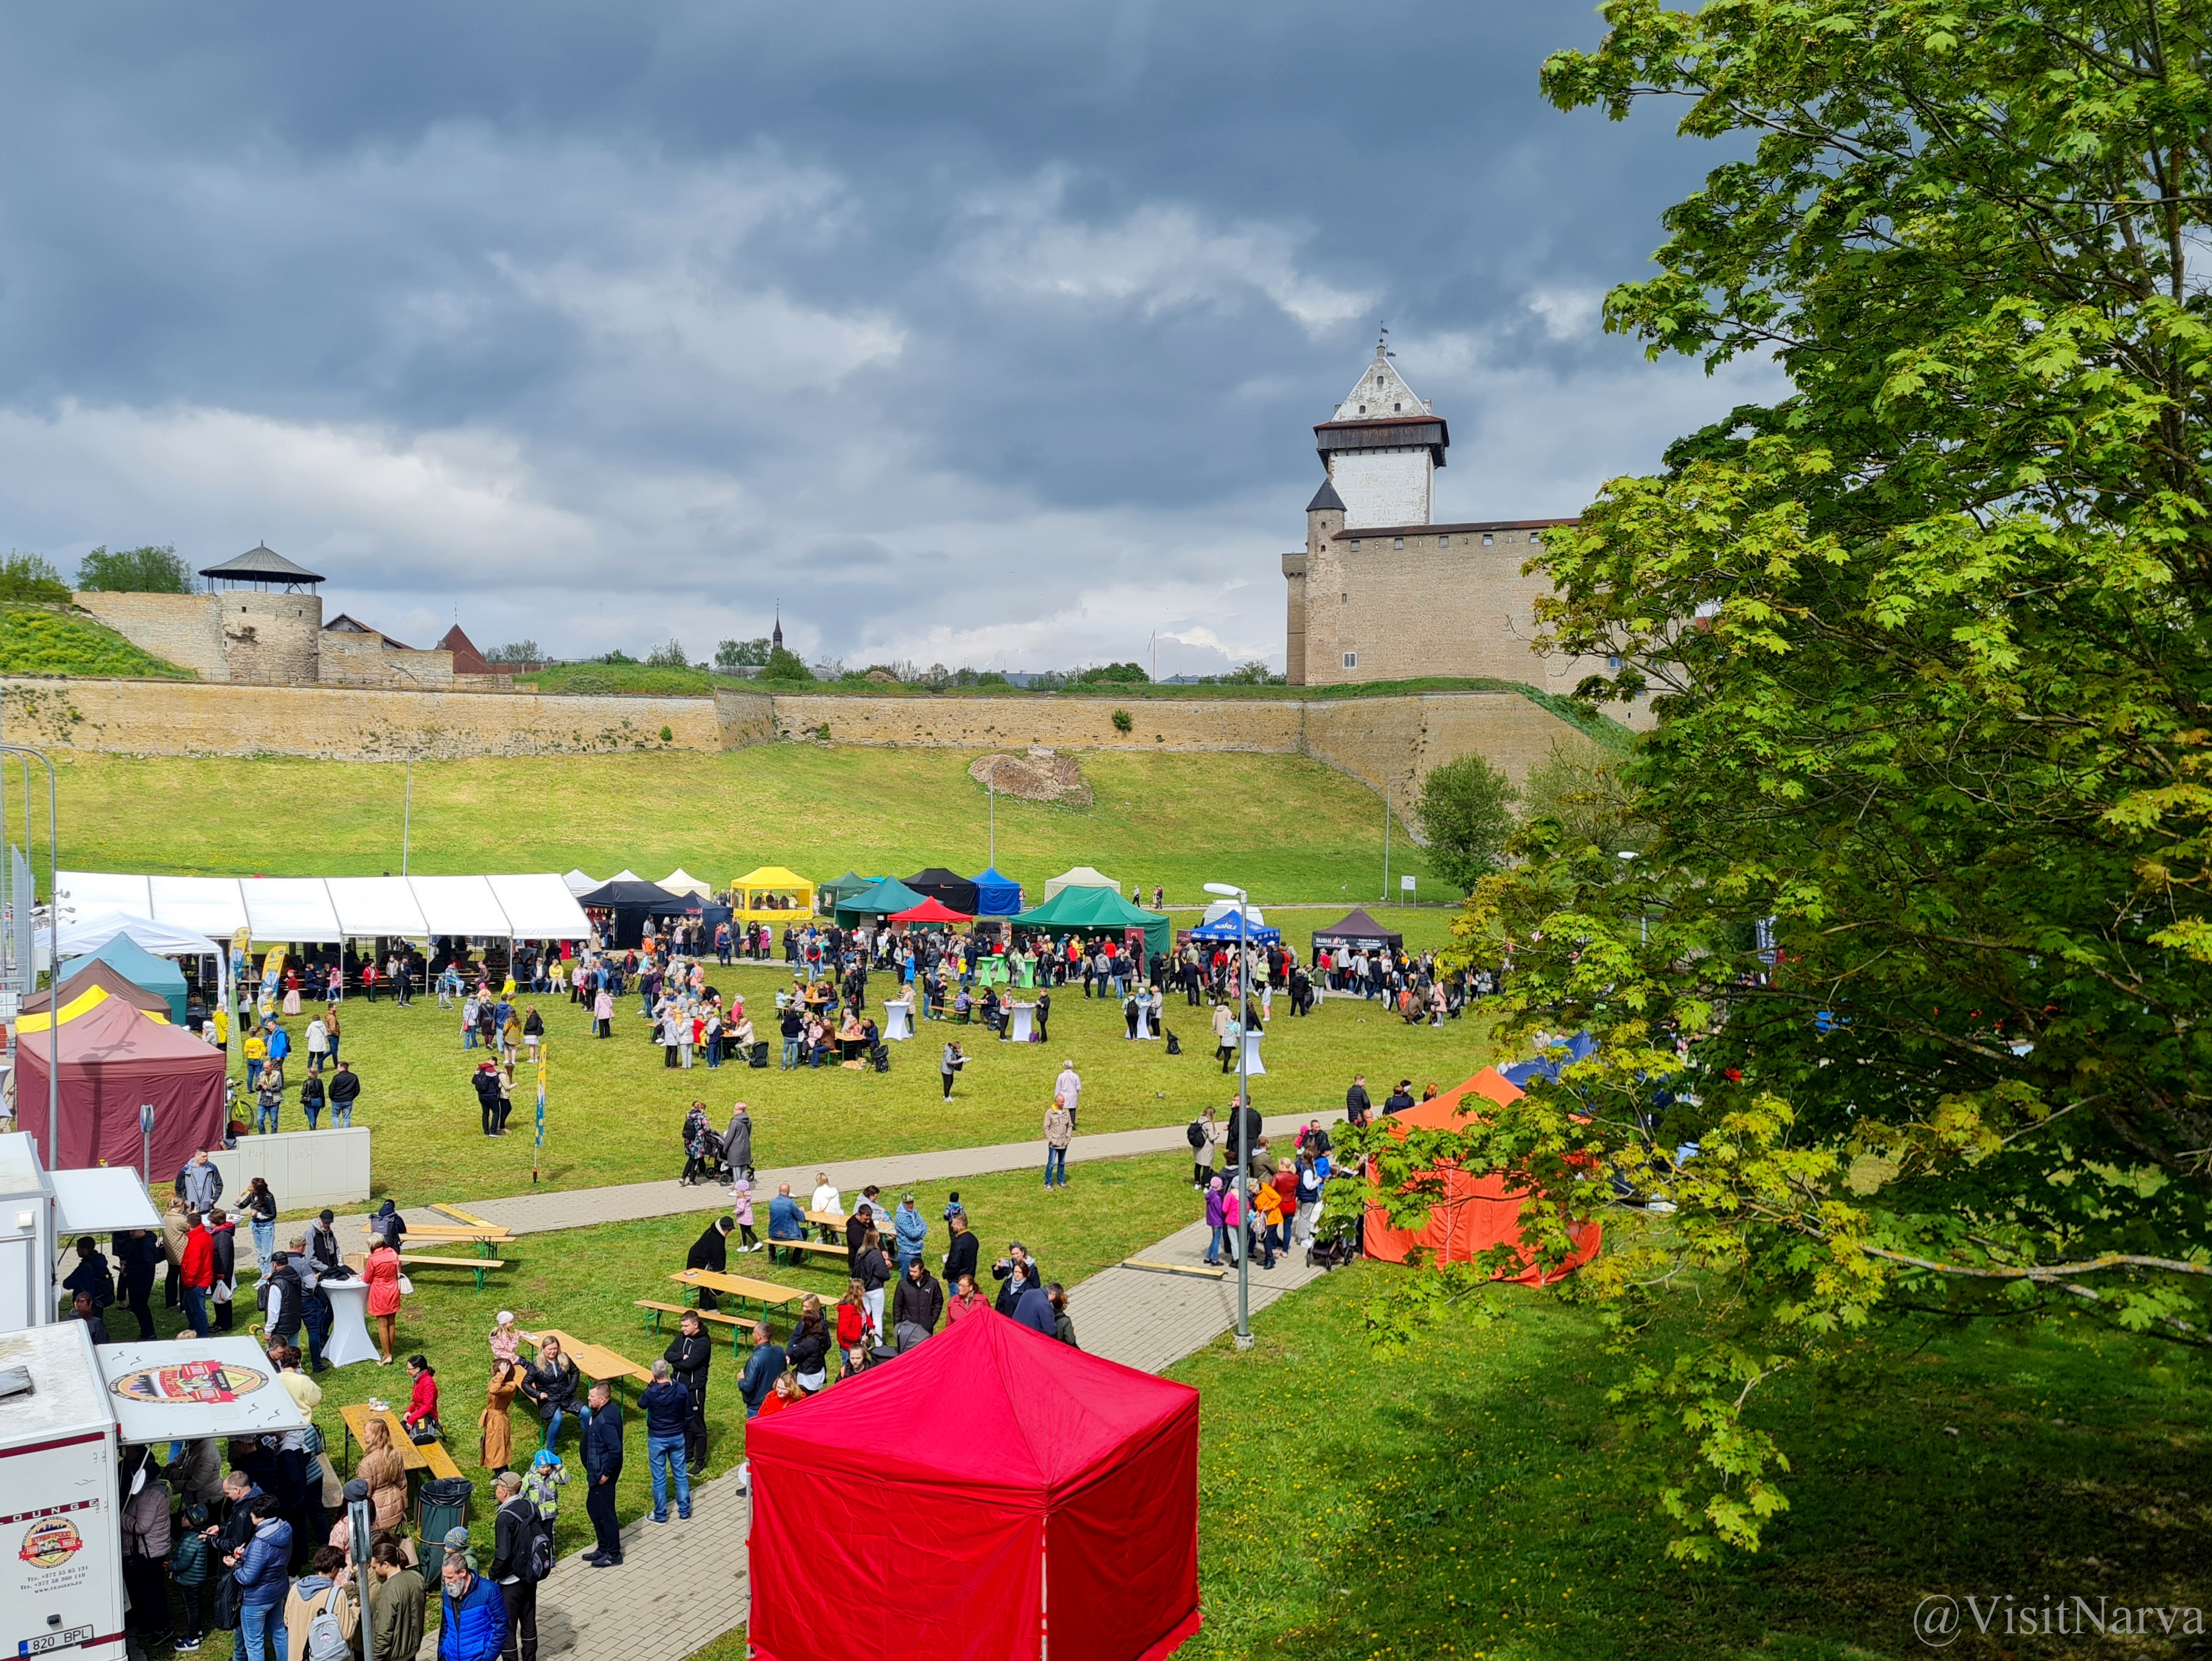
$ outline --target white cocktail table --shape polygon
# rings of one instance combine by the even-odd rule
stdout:
[[[333,1310],[331,1326],[322,1352],[324,1360],[331,1366],[341,1367],[360,1361],[375,1361],[380,1355],[365,1325],[365,1313],[368,1283],[363,1279],[322,1282],[320,1288]]]

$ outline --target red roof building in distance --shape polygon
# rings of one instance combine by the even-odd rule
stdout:
[[[488,662],[457,623],[437,643],[438,649],[448,651],[453,654],[453,668],[455,675],[483,675],[514,672],[513,666],[504,664],[495,666]]]

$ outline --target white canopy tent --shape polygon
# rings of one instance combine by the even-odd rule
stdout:
[[[1079,866],[1047,880],[1044,888],[1044,899],[1048,900],[1065,888],[1079,887],[1110,888],[1119,893],[1119,883],[1091,867]]]
[[[257,877],[240,880],[239,886],[254,937],[267,940],[331,943],[345,938],[324,880]]]
[[[110,1233],[120,1229],[161,1230],[163,1221],[152,1206],[139,1173],[126,1166],[56,1170],[46,1174],[55,1196],[57,1234],[65,1235]]]
[[[212,953],[227,964],[228,943],[242,927],[258,940],[325,943],[382,937],[426,939],[433,935],[535,939],[589,939],[592,930],[566,879],[550,874],[371,878],[167,877],[62,871],[61,951],[66,960],[125,932],[156,955]],[[140,894],[141,911],[111,906],[95,912],[70,895]]]
[[[91,917],[111,912],[143,917],[152,916],[149,877],[143,876],[68,872],[60,874],[58,894],[61,918],[64,924],[78,916]]]
[[[690,874],[680,866],[669,876],[659,880],[658,886],[672,894],[690,893],[710,898],[714,891],[710,884]]]
[[[647,880],[641,877],[633,870],[625,868],[607,880],[611,882],[641,882]]]
[[[1239,902],[1224,898],[1212,902],[1206,907],[1203,922],[1209,924],[1224,917],[1234,917],[1240,909]],[[1261,910],[1247,904],[1242,907],[1248,926],[1253,928],[1267,927]]]
[[[580,895],[592,891],[601,885],[600,880],[589,876],[580,868],[574,868],[562,879],[572,895]]]
[[[149,880],[153,906],[152,918],[166,925],[192,930],[219,941],[229,942],[239,929],[250,926],[237,878],[175,877],[156,876]]]
[[[325,885],[344,938],[396,937],[426,940],[429,931],[408,878],[384,876],[328,879]]]

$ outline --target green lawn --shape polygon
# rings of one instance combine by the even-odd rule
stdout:
[[[70,676],[192,680],[193,674],[143,652],[116,633],[87,617],[58,607],[0,605],[0,674],[13,676]]]
[[[415,764],[409,869],[419,874],[583,870],[605,877],[626,866],[653,880],[680,866],[718,884],[763,864],[781,864],[823,881],[846,871],[904,876],[931,864],[975,873],[989,858],[988,793],[965,771],[977,752],[823,747],[788,743],[727,753],[475,760]],[[1088,808],[997,801],[997,865],[1041,899],[1044,879],[1083,863],[1129,884],[1164,885],[1170,903],[1200,903],[1206,881],[1237,882],[1258,902],[1369,903],[1382,893],[1382,823],[1376,794],[1343,774],[1306,758],[1249,755],[1185,755],[1100,753],[1081,758],[1096,799]],[[179,874],[374,875],[400,870],[404,770],[398,766],[285,758],[137,758],[82,753],[58,758],[62,865],[67,869]],[[1449,898],[1401,827],[1393,840],[1391,876],[1416,875],[1424,898]]]
[[[1129,1043],[1117,1003],[1083,998],[1079,985],[1054,995],[1049,1045],[1000,1044],[978,1027],[928,1022],[917,1040],[894,1046],[891,1071],[665,1069],[632,999],[619,1006],[614,1040],[590,1040],[579,1009],[565,1000],[541,1000],[550,1041],[549,1130],[540,1186],[570,1188],[676,1176],[683,1166],[678,1133],[690,1102],[706,1100],[718,1126],[741,1097],[755,1118],[755,1164],[765,1167],[1037,1137],[1061,1059],[1073,1058],[1085,1077],[1080,1127],[1086,1132],[1188,1123],[1206,1103],[1224,1106],[1234,1088],[1211,1056],[1209,1011],[1170,1000],[1166,1024],[1186,1041],[1185,1054],[1170,1058],[1163,1042]],[[373,1127],[374,1187],[404,1204],[495,1197],[529,1190],[532,1147],[529,1129],[535,1090],[526,1067],[509,1136],[487,1140],[468,1076],[482,1052],[460,1048],[458,1016],[422,997],[407,1010],[355,997],[343,1005],[343,1052],[364,1082],[355,1122]],[[1485,1025],[1474,1015],[1435,1028],[1407,1026],[1375,1004],[1332,997],[1311,1016],[1291,1019],[1283,999],[1261,1049],[1270,1072],[1254,1082],[1255,1101],[1268,1114],[1339,1108],[1353,1072],[1364,1071],[1377,1098],[1400,1076],[1450,1088],[1489,1060]],[[761,1022],[782,979],[768,968],[716,970],[713,984],[741,992]],[[939,1045],[956,1034],[973,1057],[949,1105],[942,1099],[938,1071]],[[287,1104],[283,1129],[304,1129],[295,1100]],[[289,1022],[298,1047],[305,1021]]]
[[[478,1488],[471,1521],[480,1555],[490,1548],[490,1475],[478,1465],[477,1423],[490,1363],[485,1341],[497,1309],[512,1308],[525,1328],[554,1326],[648,1366],[673,1335],[666,1317],[658,1337],[646,1333],[633,1299],[684,1301],[683,1289],[667,1281],[707,1222],[694,1215],[528,1236],[502,1252],[512,1267],[479,1293],[456,1270],[419,1270],[400,1319],[398,1355],[422,1352],[438,1372],[448,1450]],[[1088,1165],[1069,1191],[1048,1197],[1030,1173],[1009,1173],[916,1191],[937,1258],[944,1252],[945,1187],[957,1188],[980,1237],[986,1264],[1015,1237],[1031,1247],[1048,1277],[1071,1284],[1188,1222],[1194,1203],[1184,1157],[1175,1155]],[[410,1383],[404,1368],[368,1362],[319,1374],[325,1398],[316,1417],[343,1471],[341,1406],[374,1397],[404,1404]],[[742,1363],[723,1342],[708,1393],[709,1477],[724,1473],[742,1458],[743,1405],[736,1390]],[[650,1483],[634,1385],[626,1387],[628,1457],[617,1492],[625,1523],[650,1508]],[[733,1260],[733,1268],[834,1300],[843,1293],[842,1269],[826,1259],[770,1270],[756,1253]],[[564,1430],[562,1448],[572,1474],[556,1534],[559,1550],[568,1555],[591,1543],[574,1432]],[[520,1403],[512,1414],[515,1459],[526,1464],[541,1443],[536,1418]],[[202,1661],[226,1654],[228,1635],[210,1633]],[[163,1337],[182,1325],[176,1312],[155,1309]],[[123,1314],[114,1334],[136,1333],[135,1322]],[[787,1321],[775,1323],[779,1340],[787,1334]]]
[[[1909,1622],[1928,1593],[2108,1596],[2112,1604],[2212,1604],[2212,1561],[2203,1544],[2212,1516],[2212,1378],[2185,1357],[2094,1336],[2022,1342],[1991,1332],[1909,1332],[1897,1348],[1866,1349],[1851,1385],[1784,1390],[1762,1415],[1790,1452],[1792,1509],[1771,1528],[1767,1549],[1718,1568],[1686,1568],[1666,1557],[1667,1523],[1636,1478],[1638,1454],[1601,1415],[1603,1392],[1622,1373],[1589,1318],[1539,1294],[1513,1294],[1506,1320],[1430,1336],[1401,1359],[1377,1360],[1362,1336],[1363,1306],[1397,1270],[1363,1264],[1278,1303],[1256,1319],[1257,1348],[1240,1356],[1224,1340],[1173,1370],[1202,1391],[1201,1560],[1206,1624],[1183,1657],[1488,1658],[1488,1661],[1583,1661],[1583,1658],[1875,1658],[1923,1654]],[[2201,1653],[2183,1646],[1969,1636],[1945,1652],[1962,1657]],[[1620,1485],[1607,1488],[1581,1459],[1590,1448],[1620,1464]]]

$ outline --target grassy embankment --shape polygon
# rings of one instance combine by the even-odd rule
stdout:
[[[12,604],[0,606],[0,676],[68,676],[191,680],[193,674],[145,652],[114,632],[85,616],[58,607]]]

